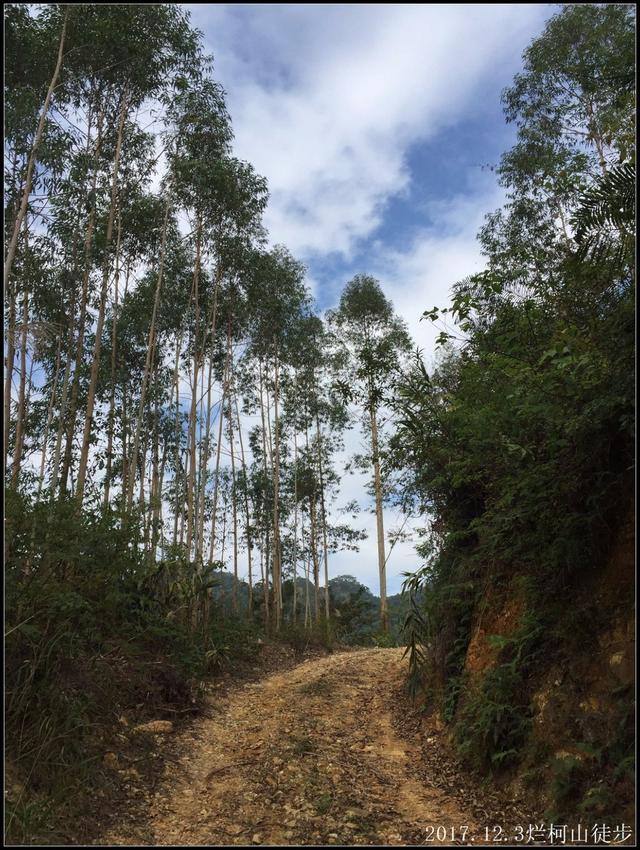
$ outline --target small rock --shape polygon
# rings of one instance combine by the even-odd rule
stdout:
[[[584,754],[575,752],[570,752],[566,750],[561,749],[554,752],[554,758],[559,760],[570,759],[580,762],[584,761]]]
[[[119,772],[125,777],[130,779],[137,780],[141,779],[141,776],[139,772],[136,768],[132,767],[132,768],[121,769]]]
[[[136,733],[163,734],[169,733],[173,731],[173,722],[166,720],[155,720],[134,727],[132,731]]]
[[[113,769],[118,769],[119,765],[118,758],[116,754],[112,752],[106,752],[103,758],[103,764],[107,767]]]
[[[240,835],[243,831],[243,827],[239,825],[233,825],[225,828],[225,832],[230,835],[235,836]]]
[[[252,837],[252,843],[255,844],[261,844],[262,840],[262,837],[260,833],[255,833]]]

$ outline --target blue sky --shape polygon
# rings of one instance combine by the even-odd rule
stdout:
[[[499,95],[520,68],[522,52],[557,8],[546,4],[448,5],[241,5],[187,5],[215,60],[215,77],[224,86],[234,127],[236,155],[251,162],[269,181],[270,201],[265,221],[273,243],[283,243],[307,265],[310,285],[321,311],[335,304],[345,283],[357,272],[370,273],[377,277],[430,361],[437,331],[418,319],[424,309],[447,304],[451,284],[483,267],[475,236],[485,214],[502,204],[503,194],[489,168],[513,141],[515,129],[504,122]],[[330,573],[351,573],[376,590],[377,574],[372,516],[367,519],[370,535],[359,554],[336,555]],[[411,545],[398,546],[388,564],[389,593],[399,591],[402,572],[418,565]],[[340,501],[362,496],[363,480],[346,478]],[[362,439],[354,433],[348,449]]]

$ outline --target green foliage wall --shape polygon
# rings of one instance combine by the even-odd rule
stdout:
[[[480,234],[488,269],[455,285],[450,310],[426,310],[424,319],[438,322],[444,312],[454,321],[440,334],[441,353],[430,374],[419,355],[401,390],[398,408],[401,420],[395,444],[400,462],[413,469],[406,495],[431,518],[431,533],[424,568],[408,582],[410,590],[423,589],[426,602],[407,619],[413,687],[426,680],[439,686],[445,718],[453,723],[461,752],[474,767],[491,772],[517,763],[529,731],[531,686],[558,649],[558,621],[571,605],[573,592],[605,561],[627,506],[634,465],[634,369],[635,261],[629,237],[633,235],[635,155],[628,143],[628,121],[635,95],[622,78],[613,83],[609,71],[616,66],[627,80],[634,67],[619,68],[623,55],[632,63],[633,16],[628,6],[568,6],[550,20],[544,33],[525,53],[524,69],[504,96],[507,117],[518,125],[518,142],[503,158],[498,173],[509,197],[503,210],[489,216]],[[514,578],[525,583],[522,621],[509,636],[496,636],[497,661],[475,691],[459,704],[460,693],[465,689],[464,664],[478,601],[511,585]],[[585,130],[580,138],[567,130],[568,122]]]

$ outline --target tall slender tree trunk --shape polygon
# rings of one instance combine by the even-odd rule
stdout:
[[[82,505],[90,444],[91,429],[93,422],[93,415],[98,378],[102,340],[102,334],[105,316],[110,268],[110,260],[109,256],[112,237],[119,182],[118,177],[124,125],[127,112],[128,96],[126,90],[123,95],[117,134],[111,186],[111,197],[105,242],[105,257],[100,302],[95,335],[95,339],[88,393],[85,420],[79,466],[76,495],[78,504]]]
[[[153,439],[152,450],[152,476],[150,494],[150,512],[151,540],[149,550],[149,562],[153,564],[155,557],[155,551],[157,546],[158,526],[157,528],[158,508],[160,502],[159,481],[160,477],[159,466],[159,421],[160,413],[157,392],[156,393],[154,411]],[[155,384],[157,388],[159,382],[158,375],[158,364],[156,361],[155,374]]]
[[[317,519],[316,514],[315,493],[311,498],[310,503],[311,541],[313,565],[314,589],[314,619],[317,624],[320,618],[319,597],[320,597],[319,574],[319,562],[317,548]]]
[[[4,264],[4,285],[5,291],[10,276],[15,255],[21,226],[26,217],[28,202],[38,150],[42,139],[45,124],[52,96],[56,86],[62,65],[68,18],[70,7],[66,7],[59,44],[57,59],[53,75],[50,82],[38,123],[28,162],[23,192],[20,206],[15,221]]]
[[[379,573],[380,593],[380,616],[382,629],[385,634],[388,630],[388,619],[386,585],[386,567],[382,487],[379,458],[379,443],[376,408],[370,404],[370,414],[372,449],[374,476],[375,505],[376,513],[377,539]]]
[[[315,480],[313,490],[309,498],[310,502],[310,540],[313,563],[314,587],[315,591],[314,600],[314,613],[315,623],[319,622],[319,568],[317,548],[316,500],[317,496],[316,491]],[[305,436],[307,456],[309,456],[308,426],[305,424]]]
[[[223,372],[222,393],[218,414],[219,419],[218,424],[218,436],[217,440],[212,512],[210,539],[210,548],[209,561],[213,563],[215,547],[218,499],[219,487],[220,465],[223,431],[223,426],[225,410],[225,403],[228,391],[228,385],[229,361],[231,350],[230,323],[228,324],[227,341],[227,348]]]
[[[57,395],[58,383],[61,361],[61,353],[62,333],[58,338],[54,376],[49,401],[45,426],[42,443],[42,454],[38,482],[37,500],[39,500],[41,495],[44,479],[46,460],[48,439],[53,415],[53,410]]]
[[[102,142],[102,135],[104,116],[104,109],[98,112],[96,142],[90,195],[91,203],[84,244],[84,266],[76,345],[76,352],[71,392],[67,414],[65,450],[60,478],[60,488],[61,492],[66,490],[69,473],[71,469],[73,442],[75,429],[82,362],[84,353],[84,339],[88,301],[88,291],[91,266],[91,256],[96,215],[96,192],[98,172],[98,159]]]
[[[148,337],[148,341],[145,359],[145,363],[138,407],[138,414],[132,449],[130,468],[130,474],[128,483],[127,510],[131,508],[140,438],[146,400],[146,392],[150,374],[152,359],[155,355],[157,314],[159,309],[164,269],[167,230],[170,205],[170,201],[167,197],[163,227],[159,267]]]
[[[294,517],[293,540],[293,599],[292,620],[294,627],[297,620],[297,539],[298,513],[298,496],[297,441],[297,429],[294,421],[294,432],[293,436],[294,442]]]
[[[179,499],[180,493],[179,487],[180,483],[180,451],[181,439],[180,416],[179,381],[179,358],[182,339],[182,330],[176,342],[176,349],[174,373],[174,382],[176,398],[175,437],[174,479],[175,495],[173,543],[174,548],[178,542],[178,524],[180,509],[180,503]]]
[[[305,601],[304,624],[304,629],[309,629],[311,624],[310,601],[310,592],[309,594],[310,580],[311,554],[309,554],[304,560],[305,590]]]
[[[264,484],[264,496],[266,501],[268,477],[267,444],[267,436],[263,392],[263,376],[262,363],[260,360],[259,367],[259,376],[260,408],[262,428],[261,429]],[[265,533],[265,573],[264,588],[265,610],[266,627],[269,628],[271,619],[269,596],[269,535],[268,524]]]
[[[268,595],[265,591],[266,586],[264,566],[264,554],[265,550],[264,541],[264,536],[261,532],[260,537],[260,572],[263,591],[263,598],[265,606],[265,628],[268,628],[268,618],[267,614],[268,610]]]
[[[324,569],[325,591],[325,615],[328,624],[330,614],[329,597],[329,591],[328,552],[327,529],[327,524],[325,504],[323,467],[322,458],[322,439],[319,422],[318,413],[316,409],[316,436],[318,447],[319,486],[320,494],[321,515],[323,536],[323,553]]]
[[[62,447],[62,438],[66,430],[67,408],[72,363],[74,358],[74,332],[76,297],[75,288],[72,287],[71,292],[69,310],[67,351],[60,404],[58,414],[58,422],[52,467],[52,474],[49,488],[52,494],[57,490],[60,471],[60,459]],[[79,268],[78,245],[82,216],[79,208],[77,215],[71,254],[72,260],[72,280],[74,281]],[[86,146],[87,176],[89,172],[89,158],[91,146],[91,132],[93,116],[91,105],[89,105],[87,124],[87,142]],[[90,205],[90,210],[95,211],[95,188],[97,176],[97,151],[95,152],[93,164],[94,168],[93,185],[94,190],[93,201]]]
[[[196,227],[196,251],[193,281],[195,319],[194,317],[194,348],[192,394],[188,434],[189,432],[189,470],[187,488],[187,531],[186,541],[187,549],[190,559],[193,537],[194,503],[196,460],[197,393],[199,357],[198,342],[199,320],[199,294],[198,289],[199,285],[201,238],[202,223],[198,215]]]
[[[232,405],[231,393],[228,399],[229,409],[228,414],[229,436],[231,463],[232,485],[232,518],[233,558],[233,569],[234,573],[232,602],[234,613],[238,612],[238,544],[237,521],[237,500],[236,477],[233,422]]]
[[[249,615],[252,616],[253,612],[253,585],[252,562],[252,549],[251,516],[249,506],[247,473],[241,423],[237,395],[234,395],[240,449],[241,463],[241,467],[243,482],[243,498],[245,510],[245,533],[247,545],[248,577],[248,605]]]
[[[115,266],[114,293],[112,323],[111,348],[111,387],[108,418],[108,428],[104,493],[104,508],[108,508],[110,497],[110,488],[112,472],[113,436],[114,429],[115,407],[116,371],[117,357],[116,353],[117,343],[118,293],[120,266],[121,222],[121,209],[119,205],[118,212]]]
[[[163,520],[163,506],[162,497],[167,456],[167,442],[164,440],[157,490],[157,500],[154,509],[154,522],[155,536],[153,541],[152,558],[152,563],[156,562],[158,541],[161,547],[164,545]]]
[[[222,396],[219,404],[218,417],[218,431],[216,451],[216,461],[214,473],[212,514],[210,532],[209,562],[212,563],[214,558],[216,539],[217,512],[218,508],[219,479],[220,461],[223,432],[223,428],[225,391],[223,383]]]
[[[7,352],[5,374],[4,397],[4,455],[5,473],[8,461],[11,411],[11,406],[15,352],[16,324],[16,287],[11,285],[9,295],[9,318],[7,332]]]
[[[208,481],[208,466],[210,445],[211,423],[211,399],[213,364],[214,355],[213,348],[215,337],[217,314],[217,305],[219,285],[221,276],[217,274],[214,290],[212,313],[210,321],[211,335],[211,347],[207,379],[207,407],[204,444],[201,453],[201,484],[199,494],[198,526],[197,535],[199,556],[203,560],[204,546],[205,504],[206,488]],[[204,342],[203,344],[203,357],[204,355]]]
[[[24,426],[26,415],[25,392],[26,386],[27,354],[27,338],[29,311],[29,294],[26,287],[23,296],[22,319],[20,353],[20,378],[16,416],[16,429],[12,468],[12,474],[11,483],[13,488],[17,488],[20,472],[24,435]]]
[[[146,543],[147,525],[145,511],[145,501],[144,480],[146,465],[146,458],[148,438],[148,431],[146,428],[141,442],[141,450],[139,458],[139,490],[137,503],[138,507],[138,512],[142,522],[142,542]],[[140,541],[140,537],[137,533],[136,547]]]
[[[175,470],[174,477],[175,499],[173,542],[174,548],[180,541],[182,545],[182,530],[178,538],[178,530],[179,518],[182,514],[180,498],[181,494],[180,488],[181,450],[180,396],[180,373],[179,369],[182,341],[186,325],[182,324],[176,343],[176,350],[173,382],[175,389],[176,406],[175,423],[175,455],[174,462]],[[187,310],[187,314],[190,312],[193,295],[193,280],[192,283]],[[183,497],[181,505],[185,503]]]
[[[276,629],[280,629],[282,614],[282,588],[279,501],[280,457],[279,418],[278,413],[279,391],[279,369],[277,348],[274,359],[274,462],[273,466],[274,492],[273,521],[274,525],[273,562],[273,573],[276,614]]]

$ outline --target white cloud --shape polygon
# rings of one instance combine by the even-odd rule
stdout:
[[[216,59],[216,74],[227,90],[236,137],[235,151],[269,179],[271,199],[265,220],[275,242],[285,242],[294,253],[303,255],[338,252],[348,259],[358,240],[371,234],[380,223],[385,201],[408,187],[410,179],[405,157],[411,145],[434,137],[439,131],[482,109],[483,84],[501,63],[516,61],[545,10],[538,6],[497,5],[255,6],[192,6],[194,22],[204,30]]]
[[[451,286],[466,277],[483,269],[484,261],[476,235],[487,212],[499,206],[504,198],[503,192],[495,186],[481,183],[474,194],[457,196],[449,200],[430,204],[430,218],[438,223],[437,227],[422,228],[406,251],[397,251],[381,248],[372,263],[372,273],[381,280],[386,295],[392,300],[397,311],[406,321],[413,339],[429,358],[433,355],[436,338],[441,329],[429,321],[420,321],[422,313],[433,306],[442,307],[449,305]]]

